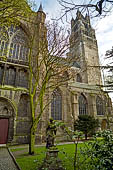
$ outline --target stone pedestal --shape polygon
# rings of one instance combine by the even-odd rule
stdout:
[[[58,156],[58,152],[59,152],[57,148],[53,149],[48,149],[46,153],[46,159],[51,159],[52,157],[57,158]]]
[[[59,152],[57,148],[51,148],[49,149],[48,149],[46,153],[46,157],[42,165],[39,169],[40,170],[48,169],[49,170],[64,170],[61,160],[58,158],[58,152]]]

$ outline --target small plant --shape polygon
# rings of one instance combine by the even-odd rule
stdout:
[[[64,130],[67,134],[67,135],[74,144],[75,146],[74,155],[73,166],[74,170],[79,170],[80,166],[79,161],[78,146],[80,139],[84,138],[83,137],[83,133],[79,131],[75,131],[70,128],[66,126],[64,125],[66,124],[61,124]]]

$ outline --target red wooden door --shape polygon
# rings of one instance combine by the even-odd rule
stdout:
[[[7,143],[8,129],[8,119],[0,119],[0,144],[6,144]]]

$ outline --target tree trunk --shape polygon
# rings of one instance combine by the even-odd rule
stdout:
[[[32,133],[32,129],[30,135],[29,149],[29,153],[30,155],[34,155],[34,151],[35,141],[35,135],[33,131]]]
[[[32,119],[32,123],[30,131],[30,135],[29,144],[29,153],[30,155],[34,155],[34,151],[35,139],[35,133],[33,128],[34,122],[35,112],[33,102],[33,96],[30,91],[31,96],[30,94],[30,101],[31,111]]]

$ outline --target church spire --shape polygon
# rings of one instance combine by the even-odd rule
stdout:
[[[88,23],[90,24],[90,18],[88,14],[86,12],[86,14],[85,18]]]
[[[41,2],[38,10],[38,12],[43,12],[42,4]]]
[[[43,10],[42,5],[42,4],[41,2],[39,8],[37,12],[37,17],[39,22],[44,23],[45,21],[46,15]]]

